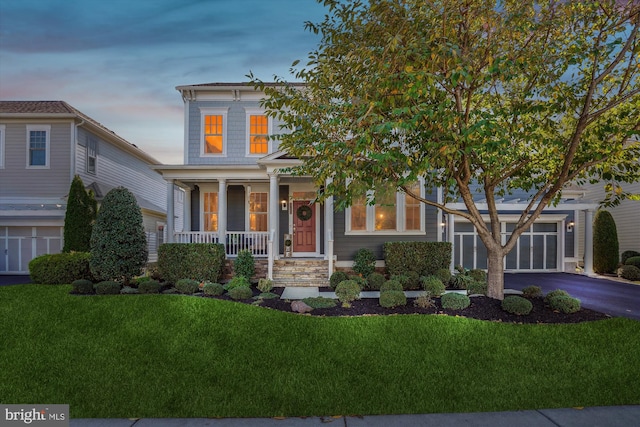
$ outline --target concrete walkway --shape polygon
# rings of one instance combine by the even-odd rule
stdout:
[[[203,426],[218,427],[305,427],[325,426],[346,427],[413,427],[417,426],[458,427],[472,426],[479,427],[586,427],[594,426],[605,427],[624,427],[637,425],[640,418],[640,406],[613,406],[609,407],[593,407],[498,412],[400,415],[319,417],[289,418],[276,419],[272,418],[222,418],[218,419],[196,418],[159,419],[155,418],[131,419],[70,419],[70,427],[199,427]]]

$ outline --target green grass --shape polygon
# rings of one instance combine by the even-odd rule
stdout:
[[[640,404],[640,322],[621,318],[571,325],[523,325],[494,323],[449,316],[408,316],[325,318],[296,315],[232,302],[173,295],[69,296],[70,286],[19,285],[0,288],[0,401],[7,403],[69,403],[72,417],[253,417],[491,411],[582,406]]]

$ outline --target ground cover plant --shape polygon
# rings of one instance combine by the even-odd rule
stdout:
[[[385,316],[325,317],[298,315],[225,300],[178,295],[121,295],[87,296],[70,294],[71,286],[15,285],[0,288],[0,361],[0,394],[2,400],[19,403],[49,401],[70,403],[71,417],[252,417],[493,411],[560,407],[639,404],[640,370],[628,368],[640,365],[640,341],[628,338],[640,335],[640,322],[622,318],[568,325],[532,325],[482,321],[456,316]],[[523,362],[538,369],[522,369]]]

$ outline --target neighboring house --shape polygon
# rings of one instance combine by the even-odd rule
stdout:
[[[158,161],[94,120],[63,101],[0,101],[0,274],[28,274],[28,262],[38,255],[60,252],[63,246],[63,229],[67,195],[74,175],[79,175],[87,188],[92,189],[99,203],[110,189],[119,186],[127,187],[136,197],[142,211],[150,248],[150,261],[156,256],[158,244],[162,242],[166,220],[167,185],[160,175],[149,167]]]
[[[185,119],[184,165],[160,165],[155,167],[171,185],[175,184],[185,189],[184,231],[180,232],[170,224],[168,239],[178,242],[225,242],[228,257],[236,256],[239,250],[250,249],[257,258],[267,259],[268,276],[278,278],[278,270],[289,257],[325,260],[327,273],[338,267],[350,267],[357,249],[369,247],[376,255],[379,267],[383,265],[382,244],[391,241],[453,241],[453,264],[461,264],[469,268],[487,268],[484,248],[471,225],[451,215],[445,216],[438,210],[418,202],[400,193],[391,194],[374,207],[360,202],[343,211],[334,211],[332,198],[321,204],[312,204],[318,190],[310,178],[291,176],[285,168],[299,164],[299,160],[280,150],[278,142],[267,137],[284,131],[278,121],[266,116],[259,103],[264,94],[245,83],[213,83],[177,87],[183,98]],[[547,209],[531,230],[520,237],[517,247],[506,259],[506,271],[574,271],[578,262],[576,228],[584,210],[592,211],[596,206],[581,199],[583,191],[568,188],[560,205]],[[517,212],[524,204],[517,199],[523,195],[514,195],[499,202],[505,234],[509,232]],[[425,198],[441,200],[442,194],[439,190],[429,191],[418,183],[415,188]],[[282,280],[278,284],[293,283]],[[462,204],[452,206],[462,209]]]

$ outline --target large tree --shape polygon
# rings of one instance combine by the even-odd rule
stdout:
[[[323,1],[329,10],[323,22],[306,24],[308,29],[322,37],[316,50],[310,53],[306,66],[292,65],[291,74],[304,85],[291,84],[280,76],[270,85],[250,76],[255,86],[267,93],[263,103],[269,114],[280,119],[292,131],[279,136],[281,148],[305,161],[292,172],[312,176],[324,190],[321,197],[335,196],[338,207],[345,207],[366,191],[389,183],[426,204],[467,219],[474,225],[488,252],[489,297],[503,298],[503,259],[546,206],[557,203],[567,182],[609,181],[607,201],[611,205],[628,196],[621,184],[638,180],[639,132],[640,83],[639,46],[640,6],[637,1],[583,1],[457,0],[435,1],[413,0]],[[531,193],[511,235],[503,243],[500,228],[498,199],[519,188]],[[422,176],[428,188],[441,187],[445,194],[441,204],[411,192],[409,184]],[[446,204],[461,200],[467,209],[453,210]],[[488,226],[476,201],[481,198],[489,219]]]

